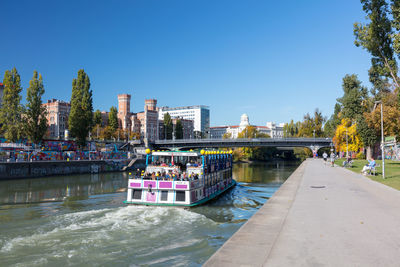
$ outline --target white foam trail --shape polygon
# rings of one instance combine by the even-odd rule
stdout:
[[[20,236],[7,240],[3,240],[3,245],[0,250],[0,258],[2,253],[9,253],[15,250],[22,250],[26,248],[38,246],[52,251],[56,248],[69,250],[68,257],[74,257],[74,253],[66,248],[77,243],[89,246],[99,247],[103,245],[101,241],[112,240],[117,235],[135,236],[141,233],[151,232],[150,237],[159,235],[174,230],[191,226],[193,222],[213,223],[213,221],[200,214],[178,208],[153,207],[135,206],[128,206],[115,209],[104,209],[78,212],[56,216],[53,221],[48,223],[40,228],[33,234],[25,236]],[[123,237],[119,237],[120,241],[124,241]]]

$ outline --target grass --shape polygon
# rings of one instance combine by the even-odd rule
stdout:
[[[367,177],[373,180],[381,183],[396,189],[400,191],[400,162],[396,161],[389,160],[385,160],[385,179],[382,178],[382,160],[376,160],[376,163],[381,166],[376,168],[376,176],[372,175],[367,175]],[[352,167],[348,169],[357,173],[361,173],[363,166],[369,162],[366,160],[353,160]],[[345,159],[340,159],[335,161],[338,166],[342,166],[342,164]]]

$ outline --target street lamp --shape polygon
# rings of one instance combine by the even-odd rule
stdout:
[[[348,159],[349,158],[348,149],[348,131],[346,127],[346,158]]]
[[[385,178],[385,165],[384,148],[384,139],[383,122],[383,105],[382,101],[375,101],[375,104],[374,109],[375,109],[377,104],[381,104],[381,145],[382,163],[382,176],[384,180]]]

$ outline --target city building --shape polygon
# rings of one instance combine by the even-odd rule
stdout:
[[[284,130],[283,130],[285,123],[281,123],[277,124],[274,122],[267,122],[266,125],[270,130],[270,134],[269,135],[273,138],[283,138],[284,134]]]
[[[120,127],[125,130],[130,128],[130,118],[131,114],[130,109],[130,105],[131,95],[127,94],[119,94],[118,97],[118,118]]]
[[[239,127],[237,126],[218,126],[214,127],[210,127],[210,138],[215,139],[220,139],[224,138],[224,135],[228,132],[228,128],[233,127]]]
[[[146,99],[145,102],[144,111],[136,113],[131,112],[130,108],[131,95],[127,94],[118,94],[118,118],[120,127],[124,130],[129,130],[133,132],[140,133],[141,138],[151,141],[157,140],[159,135],[158,128],[158,120],[157,99]]]
[[[180,118],[173,118],[172,121],[173,126],[173,130],[177,129],[176,128],[177,121],[180,120],[182,125],[182,130],[183,134],[182,139],[193,139],[194,137],[194,124],[193,120],[189,120]],[[159,139],[162,140],[166,139],[166,134],[164,125],[164,121],[160,120],[158,120],[159,122]]]
[[[159,108],[159,120],[164,120],[164,116],[167,112],[173,118],[179,118],[187,120],[192,120],[194,124],[194,131],[198,131],[207,136],[210,134],[210,111],[208,106],[200,105],[195,106],[177,107],[176,108],[162,107]]]
[[[247,114],[243,114],[241,117],[240,124],[232,126],[222,126],[210,127],[210,138],[216,139],[220,139],[224,137],[225,134],[227,138],[228,137],[233,139],[238,138],[239,133],[241,133],[247,126],[251,126],[255,127],[257,131],[264,134],[268,134],[272,138],[283,138],[283,129],[284,123],[279,123],[281,124],[276,125],[276,123],[271,122],[267,122],[266,126],[257,126],[249,124],[249,118]]]
[[[70,103],[55,99],[47,100],[47,103],[41,104],[46,107],[47,113],[46,118],[49,126],[48,129],[48,137],[58,139],[65,139],[65,132],[68,128],[68,119],[71,107]]]

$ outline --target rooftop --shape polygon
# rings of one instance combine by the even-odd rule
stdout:
[[[159,108],[163,111],[181,110],[184,109],[196,109],[200,108],[209,109],[209,106],[201,105],[196,105],[192,106],[188,106],[180,107],[171,108],[167,106]]]

